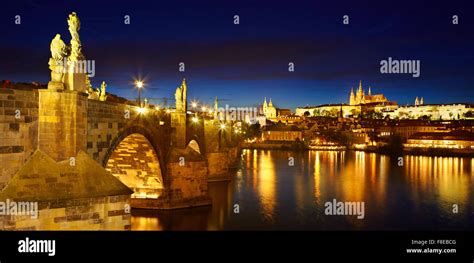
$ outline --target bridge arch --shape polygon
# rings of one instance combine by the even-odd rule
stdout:
[[[133,198],[157,198],[164,193],[165,183],[165,175],[166,165],[163,158],[163,149],[158,145],[156,137],[160,134],[155,134],[146,128],[141,126],[131,126],[121,131],[112,141],[102,161],[102,165],[122,182],[134,191]]]

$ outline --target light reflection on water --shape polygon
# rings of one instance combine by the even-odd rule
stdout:
[[[398,160],[382,155],[357,151],[338,152],[334,151],[317,151],[301,152],[258,150],[243,150],[241,168],[234,172],[234,179],[230,182],[211,183],[209,187],[210,195],[213,199],[213,206],[165,212],[147,211],[132,211],[132,230],[212,230],[235,229],[358,230],[375,230],[382,229],[391,230],[474,229],[474,209],[471,204],[474,199],[474,160],[470,158],[411,156],[404,156],[404,166],[398,167]],[[324,213],[324,203],[334,199],[341,201],[358,201],[365,202],[365,218],[361,220],[353,216],[329,216]],[[453,214],[453,204],[457,204],[460,210],[457,214]],[[239,214],[234,214],[234,203],[239,205]],[[294,158],[294,166],[290,166],[290,157]]]

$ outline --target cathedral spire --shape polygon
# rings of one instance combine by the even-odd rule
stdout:
[[[272,99],[270,97],[269,105],[267,106],[272,107],[273,107]]]
[[[419,105],[419,101],[418,97],[416,97],[415,102],[415,106],[418,106]]]
[[[371,96],[371,87],[369,85],[368,92],[368,96]]]
[[[359,85],[357,92],[357,96],[358,98],[362,98],[362,97],[364,94],[363,88],[360,80]]]
[[[356,104],[355,100],[355,96],[353,87],[351,87],[350,97],[349,99],[349,103],[350,105],[354,105]]]
[[[359,104],[364,103],[365,92],[363,90],[362,84],[360,79],[359,85],[356,96],[356,104]]]

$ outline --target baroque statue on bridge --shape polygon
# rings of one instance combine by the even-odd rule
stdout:
[[[86,75],[85,78],[86,90],[86,94],[87,92],[89,94],[89,98],[91,94],[94,93],[94,90],[91,84],[90,79],[88,75]]]
[[[106,89],[107,85],[104,80],[101,85],[100,89],[97,89],[96,93],[99,100],[100,101],[106,101],[107,96],[106,93]]]
[[[80,29],[80,21],[76,13],[72,12],[68,17],[67,21],[68,25],[68,29],[71,35],[70,46],[64,43],[59,34],[56,35],[52,41],[50,46],[51,52],[51,57],[48,64],[51,71],[51,80],[48,84],[48,87],[56,90],[72,90],[91,94],[94,90],[91,90],[90,82],[87,78],[86,73],[87,72],[86,63],[78,63],[85,59],[81,51],[82,47],[78,32]]]
[[[187,88],[186,83],[184,78],[181,85],[181,86],[177,88],[175,93],[176,107],[176,112],[186,112],[187,110]]]
[[[50,45],[51,57],[49,60],[49,67],[51,71],[51,81],[54,82],[62,82],[62,78],[64,73],[64,68],[65,68],[63,64],[64,59],[67,55],[67,47],[66,45],[61,38],[60,34],[56,34],[56,35],[53,39]]]
[[[69,58],[69,60],[75,62],[81,59],[82,59],[83,56],[81,52],[81,44],[78,31],[80,30],[80,21],[76,13],[72,12],[69,16],[68,21],[68,28],[71,35],[71,52]]]

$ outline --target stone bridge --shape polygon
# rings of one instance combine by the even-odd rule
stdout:
[[[92,158],[108,170],[133,190],[132,207],[153,208],[173,208],[209,204],[210,200],[207,195],[207,187],[208,179],[226,178],[228,168],[230,164],[229,160],[233,160],[237,157],[236,140],[232,135],[231,128],[232,123],[228,123],[228,131],[220,130],[220,121],[216,120],[207,113],[189,113],[186,108],[187,103],[185,100],[181,112],[178,103],[173,111],[165,109],[157,110],[149,108],[144,111],[135,106],[91,100],[87,100],[87,140],[86,144],[87,152]],[[187,87],[184,79],[181,87]],[[62,158],[68,158],[66,153]]]
[[[175,92],[176,103],[174,109],[161,109],[125,100],[106,93],[106,83],[102,82],[101,89],[94,90],[82,67],[88,63],[82,52],[83,48],[79,36],[80,23],[77,14],[73,12],[69,15],[68,24],[71,35],[71,45],[66,45],[57,33],[50,44],[51,56],[49,63],[51,78],[47,86],[18,84],[0,88],[0,221],[0,229],[37,229],[44,230],[67,229],[130,229],[130,208],[161,209],[181,208],[212,204],[208,194],[208,181],[225,178],[230,165],[238,158],[238,140],[232,132],[233,122],[220,122],[215,113],[213,117],[207,112],[189,112],[187,108],[187,87],[185,79]],[[30,214],[20,213],[18,209],[5,211],[5,206],[18,206]]]
[[[238,140],[231,131],[232,123],[228,122],[225,129],[221,129],[222,122],[204,112],[192,113],[187,110],[187,101],[177,102],[176,109],[159,109],[152,107],[140,107],[128,101],[122,103],[89,99],[87,94],[75,91],[25,87],[19,86],[0,89],[0,160],[2,164],[0,176],[0,200],[39,201],[42,214],[58,214],[49,225],[42,220],[12,221],[11,218],[3,223],[3,229],[72,229],[64,222],[83,222],[77,225],[87,229],[120,229],[130,221],[109,218],[126,218],[126,214],[116,206],[153,209],[172,209],[212,204],[206,188],[209,180],[229,179],[226,172],[237,159],[238,151]],[[108,206],[117,202],[114,209],[103,214],[94,211],[104,204]],[[75,217],[76,206],[78,202],[90,212]],[[62,172],[64,163],[76,170],[69,173]],[[108,177],[111,172],[116,178]],[[182,87],[187,85],[183,80]]]

